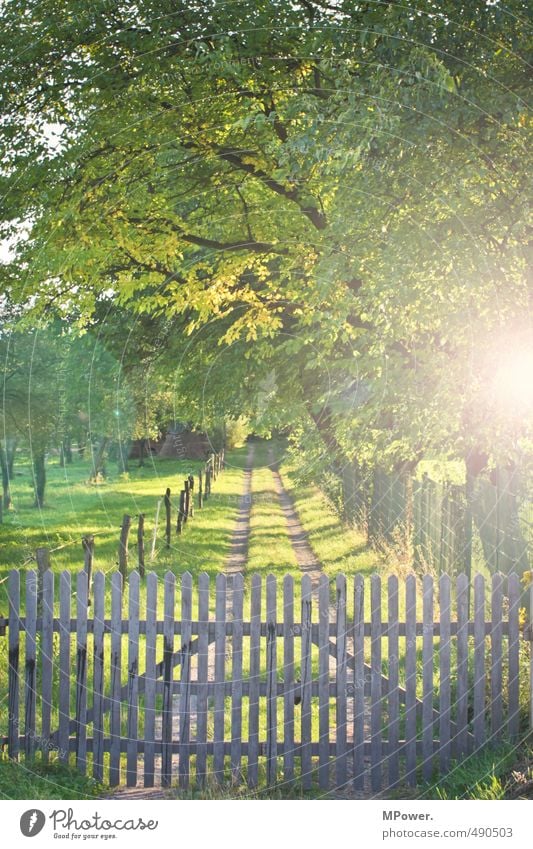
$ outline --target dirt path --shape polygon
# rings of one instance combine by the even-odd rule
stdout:
[[[272,452],[270,452],[271,468],[274,480],[275,489],[287,524],[287,532],[293,548],[298,565],[301,571],[310,575],[313,589],[313,595],[317,597],[319,578],[323,571],[322,565],[311,546],[306,533],[301,523],[297,510],[291,497],[285,488],[277,465],[274,461]],[[354,791],[350,782],[345,787],[330,791],[329,795],[339,799],[354,798],[373,798],[369,783],[368,769],[365,778],[365,789],[361,791]],[[353,741],[354,705],[353,699],[348,699],[346,720],[347,728],[347,741],[349,745]],[[369,700],[365,698],[365,737],[369,739],[370,731],[370,707]],[[336,671],[336,659],[330,655],[329,666],[331,683],[335,681]],[[331,604],[329,608],[329,623],[335,623],[337,614],[335,605]],[[353,671],[347,669],[347,687],[354,687]],[[335,741],[334,728],[331,727],[331,740]]]
[[[244,472],[243,485],[238,505],[237,517],[231,539],[230,548],[224,571],[227,577],[227,592],[226,613],[229,621],[232,617],[233,589],[233,576],[246,571],[250,534],[250,522],[252,502],[252,481],[254,458],[254,443],[249,445]],[[287,532],[300,570],[311,577],[313,596],[317,596],[319,580],[323,568],[312,548],[293,501],[283,484],[279,470],[271,452],[270,459],[275,490],[286,522]],[[106,798],[138,800],[175,798],[175,790],[160,787],[160,758],[156,758],[155,771],[156,786],[152,788],[118,788]],[[355,793],[349,787],[331,791],[330,795],[337,798],[372,798],[372,793],[366,788],[362,793]],[[173,738],[177,741],[179,734],[179,695],[173,696]],[[347,730],[348,742],[352,741],[353,717],[353,699],[348,699]],[[208,650],[208,675],[210,680],[214,680],[215,646],[211,643]],[[196,698],[191,696],[191,739],[194,739],[196,722]],[[335,659],[330,657],[330,678],[334,681],[336,672]],[[336,609],[333,603],[330,607],[330,622],[336,622]],[[226,651],[231,654],[231,637],[226,640]],[[142,782],[142,756],[139,761],[139,777]],[[370,717],[364,716],[367,734]],[[156,737],[161,736],[162,727],[156,727]],[[352,676],[349,670],[347,685],[353,683]],[[161,725],[161,717],[157,716],[157,724]]]
[[[322,571],[322,565],[316,556],[310,544],[306,533],[302,525],[291,497],[284,487],[278,467],[275,463],[271,463],[271,470],[273,475],[275,488],[286,523],[288,535],[300,570],[310,575],[314,594],[317,590],[319,578]],[[271,451],[270,457],[274,456]]]
[[[243,488],[239,500],[237,518],[232,535],[229,555],[225,567],[225,573],[228,578],[228,588],[232,589],[232,578],[235,574],[244,572],[247,562],[250,531],[250,521],[252,497],[252,476],[255,448],[251,442],[248,449],[244,474]]]

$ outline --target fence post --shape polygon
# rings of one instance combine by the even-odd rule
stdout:
[[[203,500],[202,477],[202,473],[201,468],[198,473],[199,482],[198,489],[198,506],[200,510],[203,506]]]
[[[170,501],[171,492],[170,488],[167,488],[165,493],[164,500],[166,515],[166,547],[170,549],[171,529],[171,499]]]
[[[184,521],[185,499],[185,490],[181,490],[180,493],[179,505],[177,519],[177,525],[176,529],[178,534],[181,534],[183,526]]]
[[[145,562],[144,539],[144,520],[145,518],[144,513],[140,513],[138,517],[137,545],[138,549],[138,566],[140,577],[145,578]]]
[[[122,521],[119,546],[119,570],[122,575],[124,581],[127,577],[128,553],[128,541],[131,524],[131,517],[127,514],[125,514]]]
[[[162,499],[159,499],[157,503],[155,519],[152,540],[150,556],[150,560],[153,561],[155,557],[155,549],[156,545],[159,516]]]
[[[206,465],[205,474],[205,499],[207,500],[211,493],[211,467],[208,461]]]
[[[188,478],[184,480],[184,487],[183,491],[184,495],[184,500],[183,515],[182,520],[185,525],[187,521],[189,513],[190,501],[189,481]]]
[[[93,565],[94,551],[94,535],[85,535],[82,539],[82,546],[84,554],[84,569],[87,574],[88,605],[90,606],[91,581]]]
[[[194,476],[190,473],[188,477],[189,489],[189,516],[192,518],[194,515]]]
[[[35,556],[37,564],[38,580],[37,605],[39,612],[42,607],[43,585],[43,575],[50,567],[50,551],[45,547],[37,547]]]

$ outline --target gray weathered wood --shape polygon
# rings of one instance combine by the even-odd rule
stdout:
[[[200,573],[198,580],[198,618],[201,625],[198,641],[198,662],[197,671],[198,686],[197,701],[197,746],[196,769],[197,780],[200,786],[204,786],[207,776],[207,731],[208,709],[208,679],[209,671],[208,667],[209,651],[208,635],[209,613],[209,577],[207,573]]]
[[[191,711],[190,698],[191,664],[191,630],[192,608],[192,575],[188,572],[184,572],[181,578],[181,620],[182,624],[181,643],[181,649],[182,657],[181,664],[179,710],[179,786],[186,789],[189,784],[190,759],[189,754],[190,732],[190,715]]]
[[[122,522],[119,543],[119,551],[118,555],[119,569],[125,582],[127,578],[129,546],[129,536],[131,525],[131,516],[124,514]]]
[[[319,787],[326,790],[329,786],[329,582],[327,576],[322,573],[319,578],[318,587],[318,600],[319,614],[318,641],[319,661],[318,678],[319,700],[319,768],[318,773]]]
[[[250,787],[256,787],[258,782],[259,722],[259,696],[260,674],[260,636],[261,614],[261,576],[255,573],[251,579],[251,613],[250,636],[250,669],[248,737],[249,741],[248,752],[248,783]]]
[[[268,574],[266,581],[266,602],[267,624],[266,653],[267,676],[266,715],[266,758],[267,780],[268,785],[273,785],[277,779],[277,653],[276,630],[276,600],[277,590],[275,576]]]
[[[137,780],[138,748],[138,689],[139,667],[139,621],[140,599],[140,580],[138,571],[133,571],[129,578],[129,600],[128,613],[129,617],[128,636],[128,687],[127,710],[127,736],[128,742],[127,751],[126,778],[128,787],[136,786]]]
[[[85,775],[87,764],[87,724],[86,720],[87,708],[87,619],[88,597],[87,574],[83,571],[77,574],[77,602],[76,609],[77,619],[76,642],[76,712],[75,716],[76,730],[76,766]]]
[[[373,792],[380,791],[382,782],[382,671],[381,666],[382,660],[381,639],[381,577],[373,573],[370,584],[371,604],[371,703],[370,707],[371,739],[371,762],[370,766],[371,784]]]
[[[37,603],[39,615],[41,614],[42,610],[43,576],[50,568],[50,553],[48,548],[44,547],[37,547],[35,554],[35,558],[37,565]]]
[[[284,738],[283,769],[284,781],[292,781],[294,777],[294,745],[295,741],[294,712],[294,698],[295,694],[294,679],[294,582],[292,576],[285,574],[283,582],[283,602],[284,642],[283,647],[284,653],[283,657],[284,703]]]
[[[424,780],[428,781],[432,778],[433,766],[433,741],[434,729],[433,696],[434,687],[433,682],[433,617],[434,613],[433,594],[433,579],[431,575],[424,575],[423,582],[423,645],[422,649],[423,655],[423,671],[422,718],[423,730],[422,734],[423,754],[422,772]]]
[[[166,543],[166,547],[170,549],[171,531],[171,490],[167,487],[164,498],[165,513],[166,523],[165,521],[166,526],[165,535]]]
[[[237,784],[242,780],[241,768],[242,746],[242,704],[243,682],[243,599],[244,583],[242,574],[238,573],[233,576],[232,623],[232,694],[231,717],[231,761],[232,781]]]
[[[439,580],[440,631],[439,648],[439,759],[440,769],[444,773],[449,769],[451,757],[451,629],[451,583],[449,575],[443,574]]]
[[[216,575],[215,636],[215,686],[214,709],[214,774],[217,781],[222,782],[224,778],[224,734],[225,706],[224,687],[226,672],[226,637],[225,633],[226,611],[226,577],[223,573]]]
[[[311,631],[312,617],[312,587],[310,575],[306,574],[302,577],[301,588],[301,744],[301,772],[303,789],[310,789],[312,782],[311,738],[312,728],[311,697],[311,686],[312,674],[311,659],[312,635]]]
[[[122,577],[119,572],[114,572],[111,576],[111,648],[110,671],[110,696],[111,700],[110,717],[110,763],[109,782],[111,786],[116,786],[120,780],[120,750],[121,728],[121,683],[122,661],[122,596],[123,586]]]
[[[144,787],[153,787],[155,780],[155,765],[154,761],[155,747],[156,675],[157,621],[157,602],[158,582],[156,573],[148,573],[146,580],[146,626],[145,649],[145,668],[146,678],[144,702],[144,736],[145,740],[144,757]]]
[[[388,622],[389,626],[388,639],[388,728],[389,750],[387,762],[387,783],[389,788],[395,787],[399,779],[399,757],[398,746],[400,730],[399,695],[399,593],[397,576],[391,575],[388,579]]]
[[[60,576],[59,641],[59,712],[58,735],[58,756],[61,763],[68,763],[69,755],[70,707],[71,683],[71,634],[70,629],[71,607],[71,572],[63,571]]]
[[[456,599],[457,613],[457,634],[456,638],[457,652],[456,666],[457,665],[456,711],[456,734],[455,745],[452,745],[452,752],[456,758],[460,758],[468,752],[468,739],[467,735],[468,723],[468,637],[469,607],[469,586],[467,574],[460,574],[457,578],[457,595]]]
[[[161,782],[163,786],[170,786],[172,778],[172,749],[173,727],[173,702],[172,693],[173,671],[174,633],[175,585],[175,578],[171,572],[166,572],[164,580],[164,622],[163,677],[162,733],[162,767]]]
[[[20,710],[19,663],[20,645],[20,633],[19,629],[20,613],[20,574],[18,570],[11,570],[9,574],[9,582],[8,586],[9,596],[8,658],[8,753],[10,758],[17,760],[19,752]]]
[[[87,576],[88,592],[88,603],[90,607],[91,600],[91,582],[93,569],[94,553],[94,535],[85,535],[82,539],[82,546],[84,557],[84,570]]]
[[[162,500],[163,499],[158,499],[156,507],[156,510],[152,535],[152,540],[150,554],[150,559],[152,562],[155,558],[157,538],[159,518]]]
[[[519,615],[520,601],[520,581],[516,573],[511,573],[508,579],[508,593],[509,601],[508,624],[509,633],[508,640],[508,702],[509,706],[508,731],[511,740],[517,739],[519,734],[520,700],[519,702]]]
[[[416,737],[417,733],[416,728],[416,579],[414,575],[408,575],[405,582],[406,602],[405,668],[405,688],[406,692],[405,705],[406,770],[406,781],[411,786],[416,786]]]
[[[145,578],[145,561],[144,538],[144,529],[145,517],[143,513],[140,513],[138,517],[137,539],[138,561],[138,567],[140,578]]]
[[[26,608],[25,633],[25,720],[24,724],[25,744],[25,752],[26,758],[32,758],[36,747],[36,729],[35,725],[36,711],[37,686],[36,667],[36,629],[38,594],[38,576],[34,570],[29,570],[26,574],[26,595],[25,602]]]
[[[97,781],[102,781],[104,776],[104,724],[103,709],[104,687],[104,630],[105,608],[105,575],[101,572],[97,572],[94,576],[93,588],[94,604],[93,673],[93,776]]]
[[[503,596],[503,584],[502,575],[498,573],[492,576],[491,619],[490,681],[491,691],[491,735],[495,738],[500,737],[503,731],[503,665],[502,642],[502,628],[503,612],[502,608]]]
[[[346,589],[346,579],[344,575],[336,575],[336,582],[336,765],[335,774],[337,787],[341,787],[347,782],[347,668],[346,663],[347,647],[346,604],[347,600]]]
[[[485,599],[485,585],[483,576],[477,574],[474,580],[474,670],[473,693],[474,698],[473,711],[473,724],[474,744],[476,751],[485,743],[485,635],[484,631]]]
[[[41,658],[41,746],[43,762],[48,763],[51,739],[51,718],[53,695],[53,629],[54,607],[54,576],[52,571],[48,569],[43,576],[42,625]]]
[[[364,604],[364,580],[362,575],[357,574],[354,579],[354,612],[353,635],[354,674],[353,689],[354,707],[353,730],[353,754],[354,790],[363,790],[365,782],[364,741],[365,735],[365,669],[364,646],[364,623],[365,619]]]

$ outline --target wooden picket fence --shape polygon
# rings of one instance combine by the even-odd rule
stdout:
[[[406,782],[413,785],[443,776],[456,760],[503,739],[516,740],[521,732],[520,690],[531,694],[526,658],[530,651],[531,626],[520,629],[521,588],[517,576],[494,575],[490,588],[480,574],[473,581],[473,617],[469,618],[467,577],[414,578],[346,578],[339,574],[331,585],[324,574],[315,585],[307,574],[296,582],[293,577],[251,575],[245,589],[243,575],[199,575],[196,588],[189,572],[176,576],[131,573],[125,587],[120,572],[93,575],[93,604],[89,606],[87,573],[21,572],[9,574],[9,619],[0,619],[0,633],[9,639],[8,715],[0,737],[11,758],[33,757],[39,749],[46,761],[54,750],[61,762],[75,761],[80,771],[115,785],[203,785],[207,781],[245,783],[252,789],[294,781],[324,790],[348,786],[368,796]]]

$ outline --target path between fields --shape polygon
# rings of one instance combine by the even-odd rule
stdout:
[[[229,621],[232,617],[233,593],[233,579],[235,575],[246,571],[250,534],[250,524],[253,495],[252,481],[255,450],[254,444],[250,442],[244,470],[243,484],[237,510],[237,516],[230,544],[230,549],[224,571],[227,577],[226,614]],[[284,486],[278,467],[271,452],[269,456],[275,491],[286,522],[287,532],[299,569],[310,576],[314,597],[318,591],[319,578],[322,572],[322,566],[311,546],[292,499]],[[174,788],[163,788],[158,784],[153,788],[118,788],[106,798],[121,799],[169,799],[175,796]],[[174,695],[173,700],[173,737],[178,740],[179,728],[179,695]],[[214,679],[215,647],[211,642],[208,651],[208,674],[210,679]],[[191,738],[194,739],[196,720],[196,697],[191,696],[190,708],[191,722]],[[341,790],[331,795],[341,798],[351,797],[368,798],[369,791],[355,794],[350,790]],[[353,721],[352,699],[348,703],[347,727],[349,740]],[[155,781],[160,783],[160,758],[156,758],[155,771]],[[330,622],[336,622],[336,606],[330,605]],[[161,735],[161,715],[156,718],[156,737]],[[330,675],[335,678],[335,659],[330,656]],[[231,656],[231,637],[226,642],[228,656]],[[139,778],[142,782],[142,757],[139,761]],[[369,717],[365,717],[365,724],[368,725]]]

